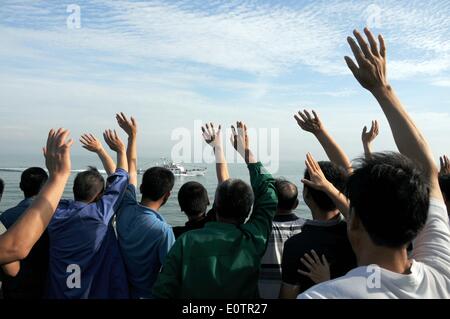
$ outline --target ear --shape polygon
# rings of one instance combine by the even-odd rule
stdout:
[[[23,189],[22,182],[20,182],[19,186],[21,191],[23,191]]]
[[[360,231],[362,226],[360,218],[355,214],[354,209],[350,209],[349,218],[347,222],[348,222],[348,226],[349,230],[354,231]]]
[[[294,210],[298,207],[299,203],[299,199],[297,198],[295,203],[292,209]]]

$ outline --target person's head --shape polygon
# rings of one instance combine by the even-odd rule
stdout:
[[[0,199],[1,201],[4,190],[4,182],[0,177]]]
[[[98,170],[94,167],[89,167],[89,169],[85,171],[78,173],[74,181],[73,187],[73,191],[75,200],[83,202],[90,203],[94,202],[100,199],[103,194],[105,186],[105,181],[103,177]]]
[[[199,183],[194,181],[190,181],[182,185],[178,193],[178,200],[181,210],[190,218],[196,217],[202,215],[206,213],[208,205],[210,204],[207,191],[203,185]]]
[[[443,175],[439,177],[439,182],[442,193],[447,207],[447,210],[450,214],[450,174],[446,174],[448,175]]]
[[[310,208],[325,214],[336,210],[337,208],[335,204],[331,198],[324,192],[320,191],[304,185],[303,192],[303,197],[305,202]],[[342,191],[344,190],[345,186],[348,176],[347,172],[339,166],[331,162],[327,161],[320,161],[318,163],[326,178],[330,182],[339,190]],[[306,169],[304,173],[304,179],[310,180],[310,175],[308,170]]]
[[[37,195],[42,187],[46,182],[48,178],[47,172],[43,169],[39,167],[31,167],[22,172],[21,176],[20,187],[24,194],[25,198],[29,198]]]
[[[254,195],[251,187],[243,181],[239,179],[229,179],[221,183],[217,188],[215,196],[215,205],[217,213],[217,217],[222,220],[225,220],[229,222],[240,224],[244,223],[249,214],[254,201]]]
[[[169,170],[165,168],[161,167],[153,167],[145,171],[140,188],[141,193],[144,200],[155,202],[161,202],[161,206],[165,204],[170,195],[172,188],[173,188],[175,179],[173,173]]]
[[[373,153],[370,159],[360,159],[353,173],[349,178],[345,192],[350,201],[350,217],[348,223],[348,233],[350,241],[356,253],[370,245],[394,249],[404,249],[414,239],[426,223],[429,204],[429,186],[422,173],[413,162],[403,155],[396,153]]]
[[[278,198],[278,204],[277,209],[280,214],[282,212],[289,213],[295,209],[296,209],[299,203],[298,196],[298,189],[296,185],[284,179],[278,178],[275,182],[275,187],[277,192]]]

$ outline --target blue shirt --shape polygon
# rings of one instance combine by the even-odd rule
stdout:
[[[118,168],[115,173],[108,177],[105,192],[99,201],[90,204],[69,200],[61,201],[48,227],[50,242],[49,281],[48,298],[69,298],[74,299],[87,298],[100,299],[125,298],[129,297],[128,287],[125,270],[111,220],[120,203],[129,180],[127,172]],[[77,286],[77,275],[81,284]]]
[[[152,298],[152,289],[166,255],[174,243],[175,239],[171,226],[167,224],[163,217],[155,211],[142,205],[138,204],[136,197],[136,190],[133,185],[129,185],[123,199],[117,215],[117,228],[119,243],[126,267],[132,298]]]

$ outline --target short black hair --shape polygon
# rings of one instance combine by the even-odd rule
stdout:
[[[439,180],[440,188],[444,196],[446,201],[450,201],[450,174],[446,174],[448,175],[443,175],[439,176]]]
[[[207,191],[205,187],[201,184],[195,181],[191,181],[182,185],[178,193],[178,201],[181,209],[186,215],[191,216],[196,216],[200,214],[205,213],[209,204],[210,204]]]
[[[332,183],[337,190],[343,192],[348,178],[348,174],[346,170],[340,166],[328,161],[320,161],[318,163],[320,167],[328,181]],[[324,192],[320,191],[304,185],[308,192],[308,196],[310,196],[314,201],[319,208],[324,211],[331,211],[337,208],[335,204],[331,198]],[[310,175],[308,170],[306,169],[304,173],[304,179],[310,180]]]
[[[362,224],[372,240],[376,245],[394,248],[400,248],[410,243],[425,225],[427,218],[429,206],[429,185],[425,179],[425,175],[413,161],[399,153],[388,152],[386,153],[373,153],[369,159],[362,158],[357,161],[358,166],[348,180],[346,194],[349,199],[353,213],[361,220]]]
[[[254,195],[251,187],[241,179],[228,179],[220,184],[217,188],[215,198],[215,204],[218,216],[235,221],[239,223],[243,223],[249,214],[254,201]]]
[[[281,178],[277,178],[275,181],[275,187],[277,192],[278,198],[278,208],[286,210],[293,210],[298,204],[298,189],[295,184],[291,182]]]
[[[0,178],[0,195],[3,194],[4,190],[4,186],[5,186],[3,179]]]
[[[105,185],[105,181],[103,177],[98,170],[94,167],[89,167],[88,170],[78,173],[74,181],[73,187],[74,197],[76,201],[84,201],[84,202],[93,200],[96,196],[104,191]]]
[[[151,200],[156,201],[160,199],[167,193],[171,191],[174,185],[175,179],[173,173],[169,170],[165,168],[161,167],[153,167],[147,170],[146,170],[143,176],[142,181],[140,188],[143,197]]]
[[[39,167],[31,167],[22,172],[21,176],[20,187],[24,194],[26,198],[32,197],[37,195],[41,189],[48,179],[48,175],[46,171]]]

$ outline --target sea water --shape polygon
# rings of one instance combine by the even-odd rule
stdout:
[[[175,184],[170,197],[166,204],[159,211],[170,225],[176,226],[183,225],[188,220],[180,210],[177,199],[178,191],[183,184],[189,181],[196,181],[204,185],[207,190],[211,203],[213,203],[215,191],[218,183],[215,168],[215,164],[196,164],[197,167],[208,167],[205,176],[195,176],[193,177],[179,176],[175,178]],[[278,171],[274,174],[274,177],[282,177],[296,184],[299,189],[299,196],[300,204],[296,211],[296,215],[306,218],[310,218],[310,213],[302,198],[302,185],[300,181],[303,175],[304,165],[301,163],[289,162],[280,162]],[[0,205],[0,212],[14,206],[24,198],[19,186],[21,172],[8,172],[0,171],[0,177],[5,181],[5,190]],[[89,165],[93,165],[102,170],[101,164],[96,158],[88,157],[76,157],[72,159],[72,168],[75,170],[80,169],[84,169]],[[239,178],[249,182],[249,176],[247,168],[245,164],[229,164],[230,177],[235,178]],[[33,165],[29,160],[15,160],[2,158],[0,162],[0,168],[25,168]],[[72,173],[64,192],[63,198],[72,199],[73,197],[72,191],[73,183],[76,173]],[[139,167],[144,169],[155,165],[158,161],[154,159],[141,160]],[[41,160],[34,166],[42,166]],[[143,176],[139,175],[138,185]],[[138,200],[140,200],[139,190],[138,192]]]

